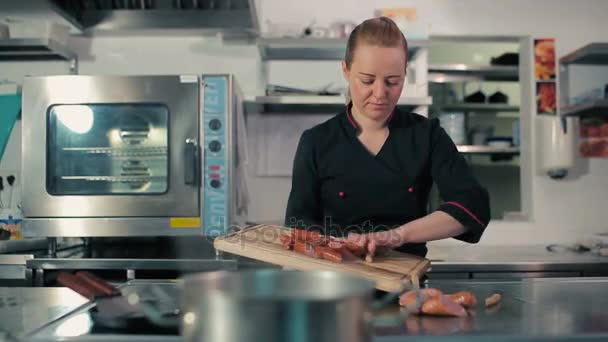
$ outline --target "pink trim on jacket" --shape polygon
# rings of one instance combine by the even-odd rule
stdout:
[[[483,227],[485,227],[485,225],[478,217],[465,207],[462,205],[456,202],[447,202],[444,204],[448,204],[453,205],[461,209],[467,213],[470,216],[478,223]]]

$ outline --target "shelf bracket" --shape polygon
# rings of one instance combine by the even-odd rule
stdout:
[[[69,70],[70,74],[75,75],[79,74],[78,73],[78,60],[75,56],[74,58],[71,58],[69,62],[70,63],[69,68]]]

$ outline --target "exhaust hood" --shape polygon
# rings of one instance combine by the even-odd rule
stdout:
[[[49,0],[53,9],[71,23],[85,33],[111,32],[133,30],[162,30],[185,29],[238,34],[255,35],[259,30],[255,0]]]

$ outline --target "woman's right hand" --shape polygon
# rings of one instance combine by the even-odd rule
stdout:
[[[348,242],[352,243],[364,248],[367,253],[366,260],[371,261],[371,258],[384,250],[397,247],[403,244],[402,239],[397,229],[393,229],[386,231],[362,234],[354,233],[350,233],[347,238]]]

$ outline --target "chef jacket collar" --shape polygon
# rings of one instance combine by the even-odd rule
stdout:
[[[352,101],[346,105],[345,118],[345,123],[349,132],[356,134],[360,129],[352,114],[352,105],[353,107]],[[391,113],[388,119],[388,125],[389,129],[393,128],[396,123],[396,121],[394,118],[396,109],[394,109]]]

